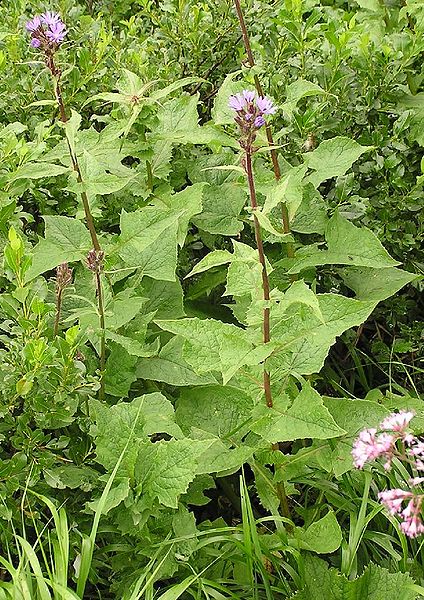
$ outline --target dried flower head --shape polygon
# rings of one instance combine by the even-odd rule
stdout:
[[[93,249],[88,252],[87,258],[87,266],[92,272],[96,273],[100,273],[103,267],[104,253],[103,251],[97,251]]]
[[[68,286],[72,283],[72,269],[70,269],[68,264],[69,263],[65,262],[61,264],[56,268],[56,291],[62,290]]]

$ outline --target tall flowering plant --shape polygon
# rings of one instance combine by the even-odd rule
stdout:
[[[255,151],[254,144],[258,130],[266,123],[265,116],[274,114],[277,109],[269,98],[262,96],[251,90],[245,90],[238,94],[229,97],[229,106],[235,113],[234,119],[238,126],[240,132],[239,143],[244,152],[242,163],[247,176],[251,208],[255,211],[257,207],[257,202],[252,163],[252,156]],[[270,289],[262,238],[258,219],[253,211],[253,217],[256,243],[262,271],[262,277],[263,299],[267,304],[270,299]],[[263,342],[267,344],[270,340],[270,311],[269,306],[265,306],[263,313]],[[266,403],[269,408],[273,406],[270,378],[268,371],[264,369],[263,383]]]
[[[61,88],[61,72],[55,61],[55,54],[65,39],[68,32],[65,24],[58,13],[53,11],[47,11],[39,15],[36,15],[26,23],[26,29],[31,36],[30,46],[43,54],[46,65],[51,73],[54,84],[54,91],[62,123],[66,125],[68,121],[66,110]],[[90,207],[89,201],[86,191],[82,190],[81,197],[88,229],[91,237],[93,248],[90,252],[87,259],[87,267],[95,273],[95,279],[101,335],[100,357],[101,385],[99,394],[100,399],[104,399],[104,381],[103,376],[105,368],[105,321],[101,277],[104,254],[101,249]],[[57,297],[56,318],[54,328],[55,336],[58,332],[62,295],[66,277],[71,280],[73,275],[66,274],[67,265],[59,268],[57,275]],[[77,155],[67,137],[70,159],[79,183],[83,182],[82,174]]]
[[[384,470],[391,470],[393,459],[398,458],[409,471],[411,476],[408,481],[409,489],[404,490],[399,488],[389,489],[379,492],[378,498],[391,515],[396,515],[401,519],[400,526],[402,532],[407,536],[413,538],[424,533],[424,525],[422,519],[422,506],[424,498],[422,491],[422,486],[424,479],[420,474],[424,471],[424,442],[412,434],[409,428],[410,422],[414,416],[413,411],[403,411],[392,414],[381,422],[378,428],[365,429],[360,433],[353,446],[352,453],[354,464],[357,468],[362,469],[366,463],[379,459],[383,460]]]

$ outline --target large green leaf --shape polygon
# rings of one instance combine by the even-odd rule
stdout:
[[[414,600],[419,596],[413,587],[414,582],[408,574],[399,572],[391,573],[386,569],[373,564],[369,565],[361,576],[355,580],[349,580],[343,576],[335,569],[329,567],[327,562],[314,556],[306,555],[304,559],[304,567],[303,578],[305,587],[293,596],[293,600]]]
[[[190,365],[183,359],[183,349],[184,339],[177,336],[171,339],[161,350],[158,356],[140,359],[137,364],[136,374],[138,378],[163,382],[175,386],[192,386],[212,384],[217,382],[214,376],[210,373],[200,374],[196,373]]]
[[[359,228],[336,212],[327,224],[325,235],[328,250],[318,250],[314,245],[303,248],[297,253],[295,265],[290,269],[289,273],[297,273],[303,269],[313,266],[332,264],[340,264],[376,268],[387,268],[396,266],[400,263],[392,259],[374,233],[366,228]]]
[[[407,272],[397,268],[375,269],[367,267],[353,267],[342,271],[342,277],[345,284],[356,293],[356,298],[360,300],[377,301],[379,302],[393,295],[403,287],[420,276],[416,274]]]
[[[178,221],[178,229],[177,240],[180,247],[184,245],[185,240],[189,223],[193,216],[202,212],[202,197],[206,183],[202,182],[188,187],[181,191],[163,199],[163,204],[171,210],[179,214]]]
[[[107,469],[112,470],[117,462],[134,426],[134,421],[138,418],[134,432],[134,440],[130,445],[123,459],[122,464],[123,469],[130,478],[134,478],[134,468],[138,452],[138,446],[143,440],[150,445],[149,436],[155,433],[164,433],[177,438],[183,437],[180,429],[174,420],[174,410],[172,405],[159,391],[136,398],[130,402],[121,402],[113,406],[108,406],[98,401],[92,401],[90,407],[95,425],[92,429],[92,433],[95,437],[97,461]]]
[[[203,202],[203,212],[192,219],[194,224],[200,229],[210,233],[231,236],[237,235],[243,229],[243,222],[238,218],[246,200],[246,195],[243,189],[235,183],[225,183],[221,185],[211,185],[204,189]]]
[[[356,160],[364,153],[373,149],[373,146],[362,146],[353,140],[346,137],[336,137],[323,141],[314,151],[304,155],[305,164],[315,172],[309,176],[309,180],[317,187],[322,182],[330,178],[344,175]]]
[[[56,267],[63,262],[71,262],[84,260],[88,252],[92,246],[90,235],[85,225],[76,219],[62,216],[45,216],[45,238],[40,240],[34,249],[32,264],[26,275],[28,281],[41,274]]]
[[[322,518],[314,522],[305,529],[296,528],[293,534],[293,538],[290,543],[300,548],[315,552],[319,554],[325,554],[334,552],[340,547],[342,540],[342,530],[333,511],[329,510],[327,514]]]
[[[221,372],[225,384],[242,366],[257,364],[263,361],[273,350],[271,344],[262,344],[255,347],[251,341],[248,332],[234,325],[209,319],[192,318],[172,321],[156,321],[159,327],[176,335],[182,336],[185,340],[183,351],[183,357],[193,368],[199,374],[216,371]]]
[[[121,218],[121,234],[116,245],[111,250],[119,255],[127,267],[138,268],[144,274],[156,279],[168,281],[175,281],[175,274],[177,255],[177,239],[179,219],[184,213],[152,206],[148,206],[135,212],[129,213],[122,211]]]
[[[135,466],[135,477],[137,482],[141,487],[142,493],[153,499],[157,499],[162,505],[177,509],[179,496],[187,491],[189,485],[194,479],[198,471],[199,456],[214,442],[210,440],[202,440],[182,439],[166,441],[162,440],[153,444],[148,442],[140,445]]]
[[[176,417],[177,422],[185,433],[189,434],[192,426],[222,438],[230,437],[230,439],[238,438],[240,434],[239,429],[250,418],[253,407],[253,399],[243,391],[231,386],[219,386],[215,385],[183,390],[177,402]]]
[[[359,325],[365,321],[376,306],[376,302],[364,302],[334,294],[317,294],[321,318],[313,308],[304,304],[293,304],[289,310],[282,311],[278,305],[271,308],[271,339],[278,347],[268,362],[270,369],[282,376],[292,373],[307,375],[320,371],[330,348],[334,343],[336,338],[349,328]]]
[[[228,103],[230,96],[242,91],[246,86],[243,81],[235,81],[236,77],[240,76],[241,70],[236,71],[228,74],[225,78],[215,98],[212,110],[212,118],[217,125],[226,125],[234,123],[234,111],[230,108]]]
[[[345,432],[336,423],[328,410],[324,405],[321,396],[307,383],[291,405],[288,397],[282,397],[275,401],[273,409],[259,404],[255,409],[252,430],[270,443],[274,443],[306,438],[327,439],[342,436]]]

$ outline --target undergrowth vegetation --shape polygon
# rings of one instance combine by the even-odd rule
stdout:
[[[0,600],[235,598],[313,600],[412,600],[424,597],[420,477],[424,426],[422,296],[424,266],[422,212],[424,173],[424,6],[420,0],[245,0],[164,0],[60,0],[53,6],[41,1],[12,0],[0,6],[0,253]]]

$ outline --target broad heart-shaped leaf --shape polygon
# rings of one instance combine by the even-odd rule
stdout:
[[[179,214],[178,223],[178,229],[177,240],[180,247],[184,245],[185,240],[189,223],[193,216],[202,212],[202,197],[206,183],[202,182],[188,187],[181,191],[163,199],[164,206]]]
[[[90,404],[90,413],[95,423],[91,432],[95,439],[97,461],[108,470],[112,470],[116,464],[126,444],[136,421],[133,437],[133,441],[129,446],[122,462],[122,471],[132,479],[134,475],[134,467],[138,452],[138,446],[143,440],[149,443],[149,436],[155,433],[166,433],[173,437],[179,438],[183,437],[182,432],[174,420],[174,410],[172,405],[159,391],[136,398],[130,402],[121,402],[113,406],[108,406],[96,400],[92,400]]]
[[[338,426],[325,406],[321,397],[309,384],[305,384],[301,391],[290,406],[288,397],[282,398],[271,408],[259,404],[254,411],[252,430],[270,443],[274,443],[306,438],[327,439],[341,436],[346,432]]]
[[[337,425],[346,431],[346,435],[333,443],[322,463],[323,468],[338,477],[353,468],[353,462],[351,453],[354,440],[362,429],[376,427],[390,412],[387,408],[377,402],[343,398],[326,398],[324,400],[324,404],[331,414]],[[318,463],[322,462],[318,454]]]
[[[121,234],[116,245],[111,251],[118,254],[124,262],[126,266],[140,269],[141,273],[158,280],[175,281],[175,274],[177,255],[177,244],[178,220],[185,213],[152,206],[148,206],[131,213],[122,210],[121,217]]]
[[[240,435],[239,428],[247,422],[253,409],[253,399],[243,391],[234,387],[213,385],[213,386],[198,387],[194,389],[186,389],[182,391],[177,402],[176,415],[176,421],[184,432],[188,435],[192,427],[203,430],[221,438],[237,439]]]
[[[305,587],[293,596],[291,600],[415,600],[419,596],[413,587],[414,581],[408,574],[399,572],[391,573],[386,569],[373,564],[369,564],[361,576],[354,580],[349,580],[342,575],[334,568],[330,568],[327,562],[319,558],[306,554],[304,558],[304,566],[303,579]]]
[[[302,200],[291,223],[291,229],[296,232],[308,234],[313,233],[324,234],[328,223],[327,208],[326,204],[320,193],[315,189],[311,182],[303,186],[303,193]]]
[[[143,277],[142,282],[142,295],[147,297],[147,302],[145,308],[145,312],[154,312],[157,319],[178,318],[185,316],[183,301],[183,293],[180,281],[178,279],[174,282],[164,281],[154,279],[147,277]]]
[[[393,295],[403,287],[420,276],[416,274],[407,272],[397,268],[375,269],[367,267],[353,267],[342,271],[342,277],[345,284],[355,292],[357,299],[362,300],[377,301],[379,302]]]
[[[141,488],[142,493],[152,499],[156,499],[162,504],[171,508],[178,508],[178,497],[187,491],[189,485],[198,473],[199,459],[204,452],[213,444],[213,440],[194,440],[186,438],[178,440],[160,441],[153,444],[148,442],[139,445],[138,456],[135,466],[135,480]]]
[[[238,296],[249,295],[253,298],[258,299],[263,297],[262,284],[262,267],[259,261],[259,256],[258,251],[250,246],[237,241],[233,239],[233,245],[234,251],[228,271],[227,278],[226,295]],[[267,270],[268,274],[272,272],[272,266],[267,262]]]
[[[76,219],[62,216],[45,216],[45,238],[40,240],[33,250],[33,257],[31,266],[26,274],[27,282],[44,272],[52,269],[64,262],[72,262],[81,260],[85,260],[86,255],[92,246],[90,235],[85,225]]]
[[[328,223],[325,234],[328,250],[319,250],[313,245],[300,250],[297,254],[294,266],[290,269],[289,273],[297,273],[307,267],[330,264],[341,264],[355,266],[378,268],[387,268],[396,266],[400,263],[392,259],[374,233],[366,228],[359,228],[336,212]]]
[[[342,531],[333,510],[329,510],[329,512],[322,518],[314,522],[305,530],[296,528],[293,534],[293,539],[290,539],[290,544],[300,548],[308,550],[320,554],[324,554],[334,552],[339,548],[342,541]]]
[[[235,182],[218,185],[210,185],[204,189],[203,198],[203,212],[192,219],[193,223],[200,229],[210,233],[231,236],[237,235],[243,229],[243,222],[238,218],[246,201],[246,194],[242,187]]]
[[[157,325],[161,328],[184,338],[183,357],[193,368],[195,372],[201,374],[216,371],[221,372],[225,385],[242,366],[247,365],[260,364],[272,351],[274,347],[270,344],[260,344],[255,347],[251,341],[248,332],[234,325],[209,319],[190,318],[172,321],[156,321]]]
[[[315,172],[309,176],[309,179],[317,188],[320,183],[330,178],[344,175],[356,160],[364,153],[373,149],[373,146],[362,146],[350,138],[344,137],[336,137],[323,141],[314,151],[304,155],[305,164]]]
[[[138,361],[135,373],[136,377],[141,379],[164,382],[173,386],[197,386],[218,383],[213,375],[209,373],[205,374],[197,374],[189,364],[183,358],[183,349],[184,339],[176,335],[162,348],[158,356],[142,359]]]
[[[136,373],[137,357],[126,352],[121,345],[108,342],[108,348],[110,351],[106,363],[106,369],[104,377],[105,387],[106,393],[122,399],[128,396],[132,384],[136,381],[137,377]]]

